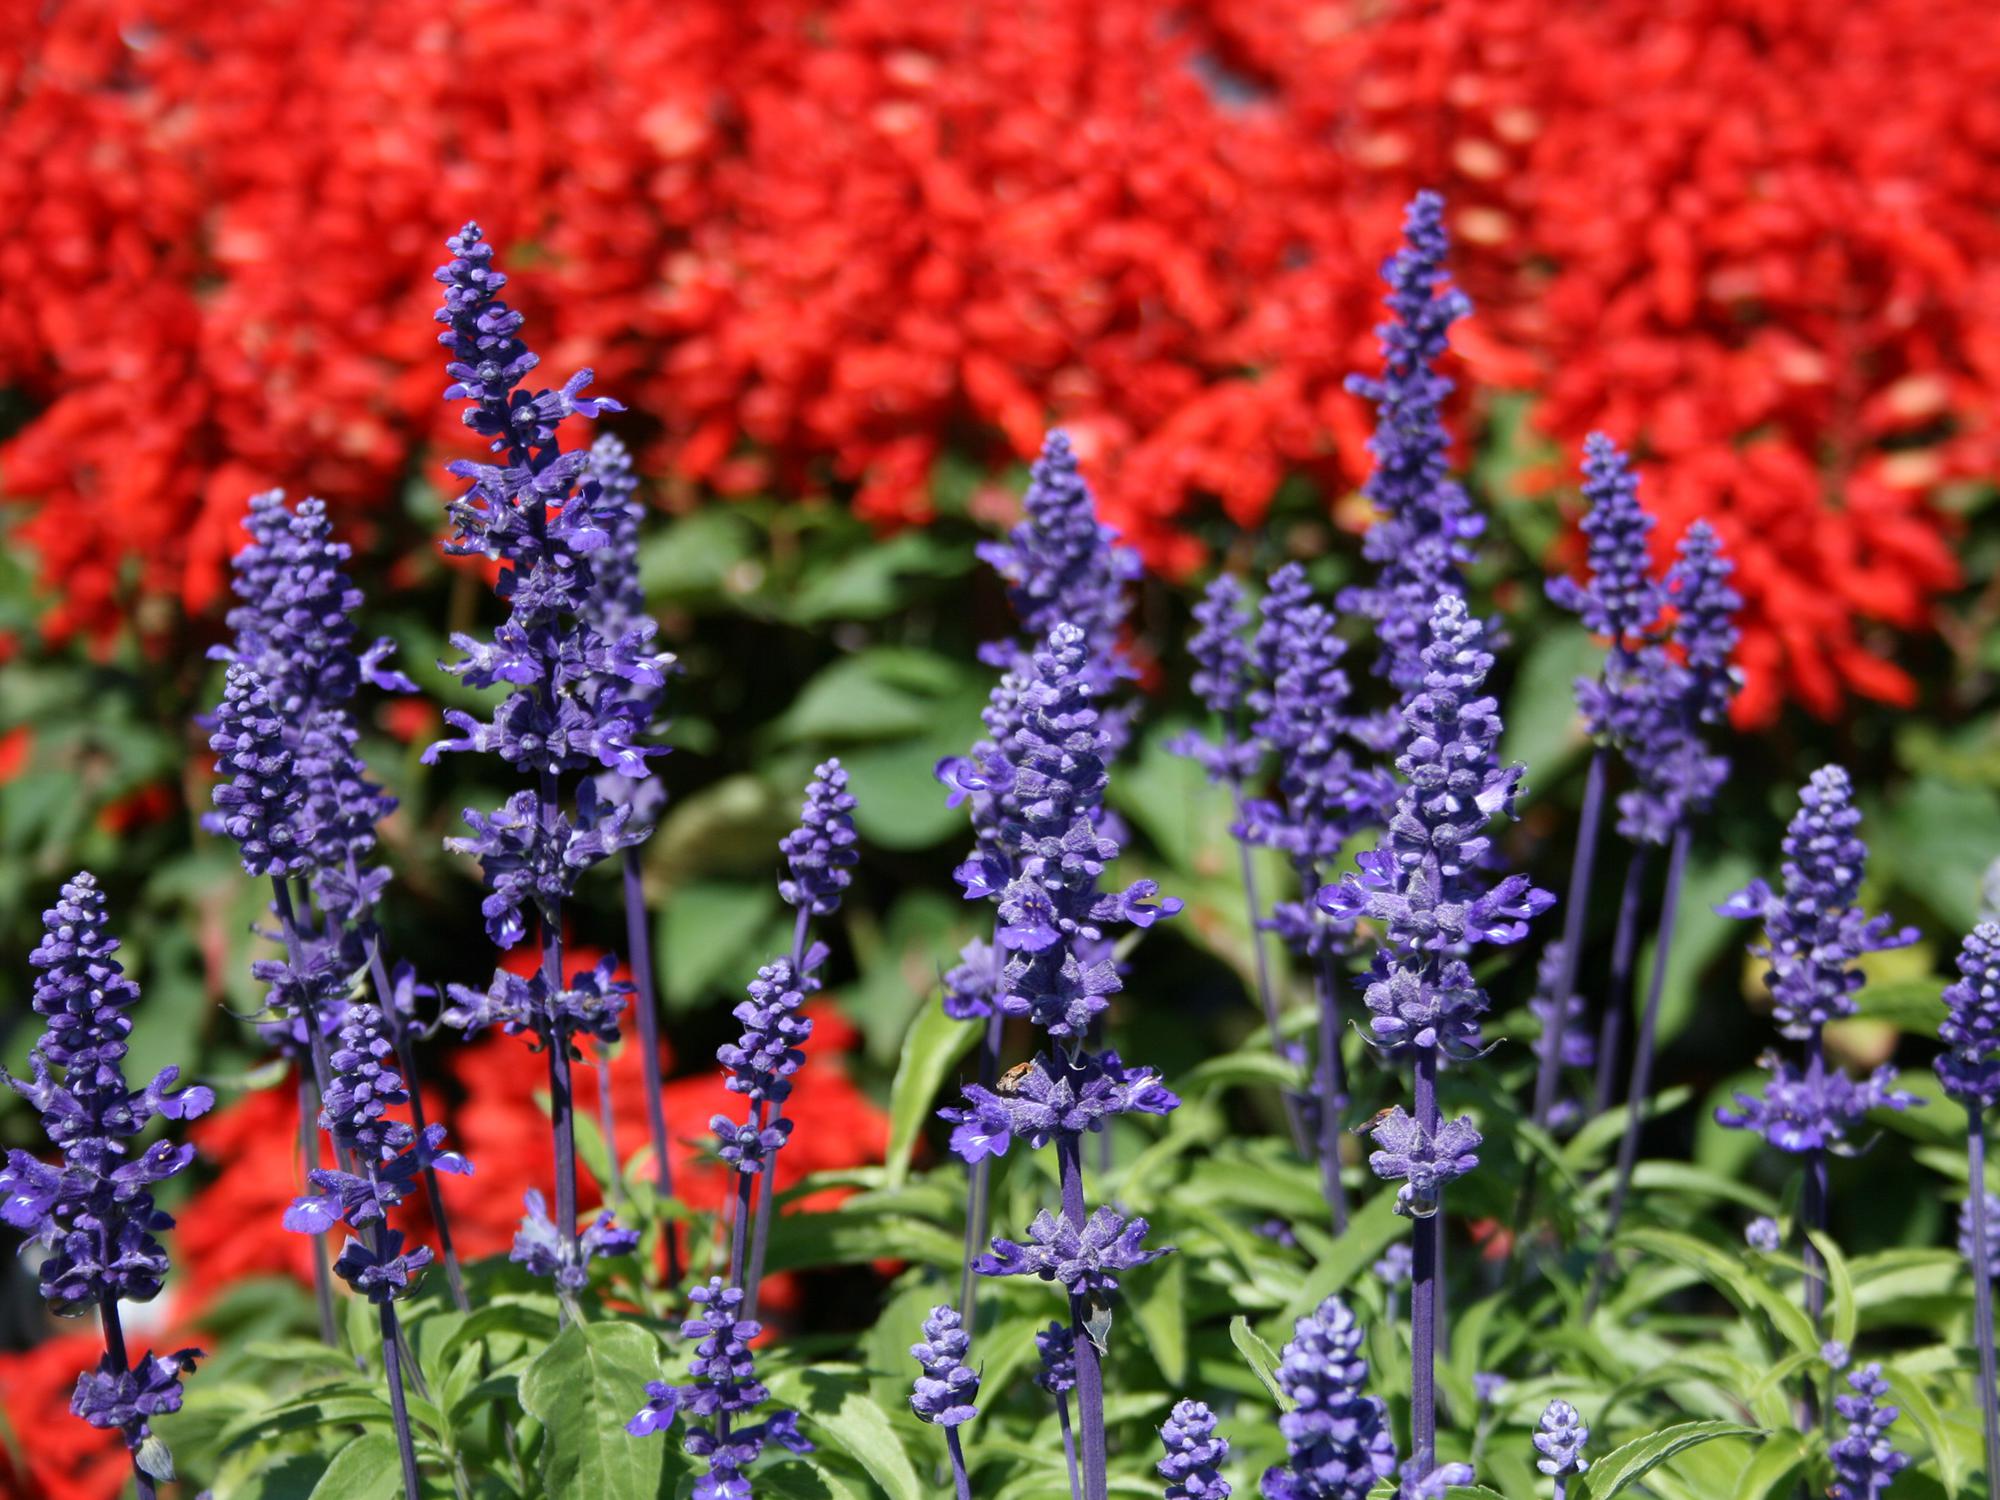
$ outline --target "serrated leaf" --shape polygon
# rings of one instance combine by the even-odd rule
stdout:
[[[892,1088],[890,1103],[890,1135],[886,1159],[887,1185],[899,1186],[907,1179],[917,1140],[945,1078],[977,1041],[982,1022],[956,1020],[946,1015],[941,1006],[926,1004],[906,1036]]]
[[[1232,1318],[1229,1328],[1231,1340],[1282,1412],[1291,1410],[1294,1404],[1285,1393],[1277,1378],[1279,1359],[1268,1343],[1251,1328],[1246,1318],[1240,1315]]]
[[[1583,1493],[1587,1500],[1610,1500],[1653,1470],[1687,1449],[1722,1438],[1762,1436],[1762,1430],[1727,1421],[1711,1420],[1682,1423],[1640,1436],[1594,1462],[1584,1478]]]
[[[542,1423],[546,1433],[542,1465],[551,1495],[589,1495],[595,1500],[654,1500],[665,1492],[669,1444],[656,1435],[634,1438],[624,1424],[645,1404],[645,1384],[659,1375],[659,1346],[649,1334],[627,1322],[572,1324],[528,1365],[519,1382],[520,1405]]]
[[[893,1500],[922,1500],[926,1492],[887,1414],[863,1390],[859,1371],[853,1366],[821,1366],[776,1373],[766,1382],[776,1407],[793,1407],[824,1441],[852,1457]]]

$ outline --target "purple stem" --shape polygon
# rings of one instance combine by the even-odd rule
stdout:
[[[1804,1155],[1804,1181],[1801,1199],[1801,1218],[1804,1229],[1825,1231],[1828,1220],[1829,1188],[1827,1155],[1823,1147],[1809,1150]],[[1809,1234],[1802,1234],[1802,1259],[1805,1276],[1805,1304],[1814,1338],[1822,1338],[1825,1291],[1824,1269],[1820,1255]],[[1806,1380],[1802,1426],[1806,1431],[1818,1425],[1824,1411],[1816,1378],[1809,1374]],[[1823,1032],[1816,1026],[1806,1043],[1809,1071],[1816,1076],[1824,1070]]]
[[[1413,1472],[1426,1476],[1435,1466],[1436,1438],[1435,1360],[1436,1356],[1440,1235],[1442,1203],[1430,1216],[1413,1220],[1413,1268],[1411,1310],[1412,1340],[1411,1407]],[[1434,1138],[1440,1124],[1436,1089],[1436,1057],[1434,1049],[1418,1049],[1414,1069],[1414,1087],[1417,1123],[1426,1138]]]
[[[1078,1414],[1082,1430],[1083,1500],[1106,1500],[1107,1484],[1103,1378],[1099,1353],[1089,1331],[1089,1303],[1086,1296],[1071,1294],[1070,1305],[1076,1359]],[[1086,1223],[1081,1144],[1078,1135],[1064,1131],[1056,1139],[1063,1211],[1070,1224],[1080,1232]]]
[[[1258,996],[1266,1022],[1274,1055],[1283,1059],[1285,1052],[1279,1008],[1271,977],[1263,924],[1264,914],[1256,880],[1252,846],[1241,838],[1235,838],[1248,915]],[[1296,1153],[1303,1160],[1310,1158],[1316,1147],[1307,1134],[1303,1110],[1295,1093],[1288,1089],[1283,1096],[1283,1108]],[[1231,778],[1230,783],[1238,827],[1243,823],[1243,789],[1240,780]]]
[[[1318,1156],[1321,1168],[1322,1190],[1332,1216],[1333,1229],[1336,1237],[1347,1230],[1348,1208],[1341,1170],[1339,1131],[1347,1099],[1346,1073],[1340,1049],[1341,1017],[1330,939],[1325,933],[1314,958],[1314,973],[1318,1012],[1318,1064],[1319,1126]],[[1309,913],[1319,884],[1316,870],[1309,864],[1301,864],[1298,871],[1302,887],[1302,898]]]
[[[379,1311],[385,1367],[389,1388],[392,1416],[397,1438],[406,1500],[421,1500],[421,1488],[401,1371],[401,1337],[393,1301],[385,1300],[379,1304]]]
[[[121,1373],[129,1370],[129,1359],[115,1296],[108,1291],[100,1294],[99,1307],[106,1350],[114,1370]],[[154,1500],[157,1492],[152,1478],[139,1467],[137,1450],[131,1450],[136,1495],[138,1500]]]
[[[965,1243],[958,1310],[967,1329],[973,1329],[975,1322],[974,1296],[977,1283],[972,1262],[984,1247],[988,1221],[990,1159],[983,1157],[968,1167]],[[999,1054],[1004,1030],[1004,1016],[995,1001],[991,1015],[987,1019],[980,1047],[978,1073],[980,1085],[991,1090],[997,1078]]]
[[[1990,1485],[2000,1481],[2000,1394],[1996,1394],[1996,1356],[1990,1261],[1992,1227],[1987,1220],[1985,1148],[1982,1105],[1976,1100],[1968,1103],[1968,1158],[1973,1259],[1975,1331],[1978,1347],[1986,1470]]]
[[[1650,861],[1650,845],[1636,846],[1628,864],[1621,900],[1605,1006],[1600,1029],[1594,1092],[1594,1108],[1600,1114],[1611,1108],[1627,1013],[1630,1009],[1631,977],[1636,951],[1640,908]]]
[[[655,1189],[663,1201],[675,1198],[664,1104],[659,1020],[639,852],[629,847],[623,854],[623,881],[628,957],[635,991],[634,1002],[640,1043],[649,1136],[653,1148]],[[678,1234],[671,1219],[665,1225],[668,1282],[679,1283]]]
[[[331,1287],[331,1276],[325,1234],[311,1235],[314,1253],[314,1286],[322,1339],[331,1347],[338,1348]],[[300,1144],[302,1164],[307,1175],[318,1167],[317,1128],[318,1103],[316,1086],[311,1078],[301,1070],[298,1081],[298,1093],[301,1119]]]
[[[754,1320],[757,1314],[759,1291],[765,1263],[769,1228],[774,1209],[776,1188],[775,1150],[766,1157],[755,1217],[754,1236],[749,1259],[748,1280],[745,1286],[745,1317]],[[794,974],[803,985],[803,968],[811,918],[810,905],[801,905],[796,915],[791,959]]]
[[[388,1027],[395,1053],[405,1079],[413,1125],[420,1141],[428,1127],[415,1064],[414,1051],[404,1018],[394,1002],[393,992],[381,954],[379,936],[373,929],[365,932],[365,947],[379,1008]],[[433,1166],[426,1164],[421,1171],[454,1306],[461,1312],[470,1311],[438,1176]]]
[[[1536,1125],[1546,1129],[1556,1098],[1567,997],[1574,995],[1606,781],[1605,753],[1601,748],[1593,751],[1587,776],[1567,893],[1564,899],[1563,956],[1551,1017],[1541,1039],[1532,1117]]]
[[[294,974],[302,979],[305,972],[303,945],[288,883],[282,877],[273,875],[271,881],[289,966]],[[331,1073],[328,1051],[317,1007],[310,999],[301,999],[300,1008],[312,1061],[314,1078],[320,1097],[324,1098],[328,1090]],[[342,1171],[353,1173],[353,1164],[345,1148],[335,1141],[336,1162]]]
[[[594,1069],[597,1078],[599,1098],[599,1127],[606,1148],[610,1181],[606,1186],[609,1194],[620,1201],[625,1197],[623,1170],[616,1137],[616,1118],[613,1094],[611,1061],[600,1041],[594,1048]]]
[[[956,1426],[945,1428],[946,1440],[953,1471],[956,1500],[971,1500],[971,1488],[960,1438]]]
[[[574,1135],[574,1107],[570,1060],[570,1034],[567,1026],[551,1019],[545,1023],[544,1038],[551,1097],[551,1115],[555,1162],[555,1223],[577,1263],[581,1264],[577,1224],[577,1180]],[[563,990],[562,942],[559,910],[543,910],[540,915],[544,981],[551,1006]],[[545,790],[544,805],[552,807]]]
[[[1081,1500],[1081,1490],[1076,1442],[1071,1424],[1067,1394],[1058,1391],[1055,1397],[1067,1466],[1071,1500]]]
[[[741,1287],[745,1264],[747,1233],[751,1215],[755,1180],[759,1173],[738,1171],[735,1210],[731,1225],[728,1285]]]
[[[1649,1094],[1656,1043],[1657,1020],[1676,924],[1679,897],[1690,838],[1689,826],[1683,822],[1675,830],[1670,852],[1660,925],[1627,1097],[1626,1118],[1617,1161],[1617,1170],[1604,1237],[1586,1304],[1586,1317],[1596,1310],[1608,1273],[1612,1254],[1611,1243],[1616,1237],[1631,1185],[1642,1126],[1642,1108]]]

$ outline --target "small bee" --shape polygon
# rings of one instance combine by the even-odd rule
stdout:
[[[998,1080],[995,1090],[998,1094],[1009,1097],[1017,1095],[1027,1080],[1036,1071],[1036,1063],[1031,1060],[1011,1066]]]
[[[1353,1134],[1370,1135],[1385,1121],[1396,1112],[1397,1106],[1391,1105],[1380,1110],[1366,1122],[1353,1127]]]

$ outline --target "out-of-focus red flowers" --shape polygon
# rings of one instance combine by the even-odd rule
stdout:
[[[1339,382],[1373,360],[1374,272],[1414,186],[1448,192],[1462,278],[1482,307],[1461,341],[1469,382],[1537,393],[1539,421],[1568,445],[1600,425],[1650,457],[1663,538],[1706,512],[1740,558],[1752,722],[1789,696],[1830,713],[1848,690],[1896,702],[1912,685],[1883,652],[1888,631],[1917,628],[1956,569],[1933,499],[1942,484],[1991,469],[2000,349],[2000,11],[1977,0],[1609,0],[1583,7],[1510,0],[1108,0],[914,7],[888,0],[553,0],[531,8],[465,0],[418,14],[373,0],[219,8],[182,0],[75,0],[25,19],[0,42],[0,376],[35,412],[0,457],[52,585],[56,628],[106,633],[132,612],[127,582],[199,610],[216,601],[246,493],[280,480],[359,511],[382,502],[444,417],[427,320],[441,236],[475,213],[504,247],[552,374],[583,363],[661,430],[648,462],[715,492],[850,490],[856,510],[887,525],[926,519],[932,466],[947,447],[983,463],[1029,453],[1050,417],[1070,426],[1116,521],[1160,568],[1200,561],[1185,521],[1209,505],[1251,525],[1289,474],[1341,491],[1365,473],[1363,413]]]

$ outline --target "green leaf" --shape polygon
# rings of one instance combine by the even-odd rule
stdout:
[[[669,600],[684,601],[723,592],[736,568],[754,557],[761,543],[754,525],[730,506],[705,506],[642,541],[639,558],[641,583],[650,599],[657,603]]]
[[[885,540],[870,540],[833,566],[814,573],[784,606],[785,615],[798,624],[812,624],[826,621],[877,618],[909,609],[912,602],[913,580],[958,578],[969,570],[973,559],[970,548],[948,542],[921,528],[909,528]]]
[[[1966,1464],[1942,1415],[1919,1376],[1911,1370],[1898,1364],[1885,1365],[1883,1374],[1894,1404],[1913,1421],[1930,1446],[1948,1495],[1961,1495],[1966,1471]]]
[[[1792,1481],[1799,1473],[1810,1446],[1806,1436],[1796,1432],[1779,1432],[1762,1443],[1735,1483],[1731,1500],[1770,1500],[1771,1496],[1789,1493]]]
[[[829,1445],[853,1457],[892,1500],[922,1500],[926,1492],[886,1413],[864,1392],[859,1369],[845,1365],[828,1365],[776,1373],[766,1382],[778,1407],[791,1406]]]
[[[1188,1365],[1188,1337],[1186,1319],[1186,1255],[1176,1254],[1167,1257],[1148,1274],[1132,1275],[1126,1287],[1127,1302],[1144,1335],[1147,1347],[1169,1388],[1178,1389],[1184,1384]]]
[[[1405,1222],[1394,1213],[1394,1193],[1381,1191],[1350,1216],[1348,1228],[1308,1276],[1301,1291],[1286,1312],[1288,1322],[1316,1309],[1326,1297],[1344,1289],[1393,1242],[1406,1232]]]
[[[1602,663],[1603,650],[1579,623],[1558,623],[1539,631],[1523,662],[1508,701],[1500,757],[1503,763],[1520,763],[1530,767],[1530,794],[1538,794],[1553,783],[1565,761],[1588,743],[1575,709],[1573,683],[1580,676],[1595,676]]]
[[[1594,1462],[1583,1483],[1585,1500],[1610,1500],[1660,1465],[1688,1449],[1721,1438],[1760,1437],[1763,1430],[1728,1421],[1712,1420],[1682,1423],[1642,1435]]]
[[[772,880],[766,878],[751,882],[705,879],[674,890],[659,917],[658,940],[661,974],[669,1005],[676,1011],[692,1007],[708,997],[712,990],[755,972],[754,943],[775,915],[780,903]]]
[[[572,1325],[530,1363],[520,1380],[520,1404],[546,1428],[543,1465],[550,1494],[590,1496],[595,1500],[653,1500],[663,1493],[669,1445],[658,1436],[635,1437],[625,1432],[625,1424],[645,1403],[644,1386],[660,1374],[659,1349],[654,1339],[634,1324],[615,1321]]]
[[[1274,1350],[1251,1328],[1247,1319],[1239,1314],[1231,1320],[1229,1331],[1232,1342],[1282,1411],[1290,1411],[1294,1404],[1285,1393],[1277,1379],[1279,1360]]]
[[[790,1213],[777,1216],[771,1224],[767,1268],[773,1271],[837,1265],[853,1265],[886,1258],[921,1262],[954,1269],[963,1262],[962,1238],[927,1221],[905,1215],[861,1211],[851,1204],[825,1213]]]
[[[1885,1022],[1908,1034],[1936,1037],[1938,1026],[1947,1016],[1943,999],[1944,981],[1933,976],[1867,985],[1857,996],[1858,1014],[1861,1018]]]
[[[1993,790],[1924,777],[1910,784],[1891,800],[1885,818],[1870,825],[1883,831],[1870,837],[1888,856],[1898,882],[1920,896],[1955,931],[1966,931],[1978,921],[1981,881],[2000,844],[2000,799]]]
[[[396,1439],[389,1434],[367,1433],[350,1441],[336,1453],[310,1494],[310,1500],[381,1500],[388,1496],[401,1496],[403,1489],[399,1452]]]
[[[1830,1236],[1819,1230],[1808,1229],[1807,1233],[1814,1246],[1818,1249],[1825,1264],[1830,1297],[1831,1339],[1850,1347],[1855,1339],[1858,1315],[1853,1279],[1845,1256]]]
[[[974,1046],[982,1023],[956,1020],[946,1015],[940,1005],[925,1005],[907,1034],[892,1088],[890,1104],[890,1135],[886,1159],[888,1186],[900,1186],[907,1178],[916,1143],[940,1088],[952,1068]]]

